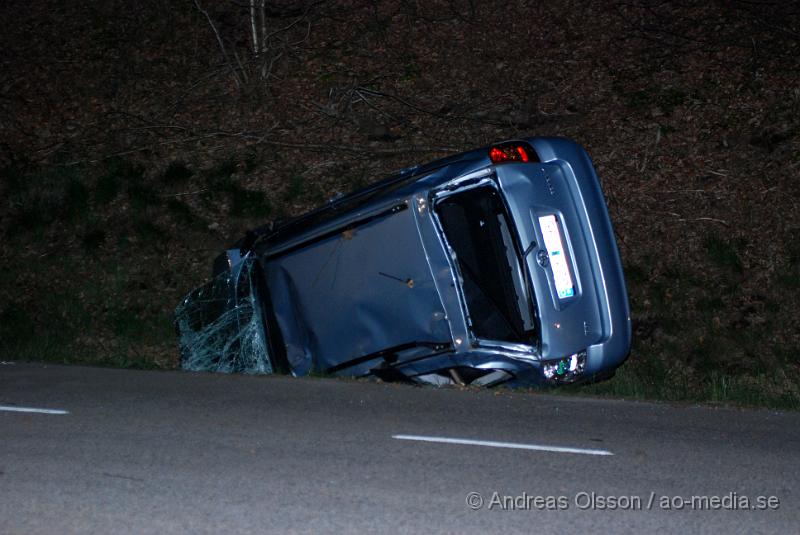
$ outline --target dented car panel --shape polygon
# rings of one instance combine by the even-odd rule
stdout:
[[[531,138],[471,151],[404,171],[370,187],[335,200],[320,209],[287,222],[254,229],[215,264],[215,284],[230,287],[224,302],[204,304],[224,317],[239,306],[260,306],[258,314],[245,308],[249,335],[264,338],[246,345],[263,353],[260,367],[247,367],[253,358],[237,358],[238,365],[219,366],[222,359],[202,343],[221,338],[209,334],[220,322],[185,321],[186,310],[197,310],[195,291],[175,311],[185,369],[268,373],[277,369],[299,376],[315,371],[347,376],[373,376],[434,384],[461,383],[483,385],[575,382],[613,373],[629,354],[631,333],[628,301],[620,259],[598,178],[585,151],[572,141],[558,138]],[[252,326],[260,319],[264,323],[260,332]],[[253,288],[248,294],[234,288]],[[236,268],[247,261],[248,269]]]
[[[267,260],[265,264],[266,283],[276,302],[292,302],[292,307],[276,307],[275,311],[290,363],[299,363],[291,368],[294,373],[305,373],[313,366],[328,370],[388,348],[406,346],[413,343],[450,344],[451,333],[419,233],[413,211],[405,204],[398,205],[366,222]]]

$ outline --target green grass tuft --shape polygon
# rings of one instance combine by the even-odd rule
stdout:
[[[172,184],[183,183],[194,175],[194,172],[186,166],[183,162],[172,161],[162,175],[163,183]]]
[[[735,246],[729,242],[714,236],[710,236],[705,240],[704,245],[708,255],[712,262],[719,267],[724,269],[728,269],[737,274],[741,274],[743,270],[743,266],[739,255]]]
[[[231,192],[232,207],[231,205],[231,216],[238,217],[265,218],[271,214],[272,208],[264,193],[260,191],[240,189],[236,189]]]
[[[103,229],[95,227],[87,231],[81,238],[82,245],[87,252],[93,252],[99,249],[107,240],[107,234]]]
[[[128,185],[127,192],[131,205],[136,211],[142,211],[160,204],[160,200],[155,190],[148,184],[143,181],[136,181],[138,182],[133,182]]]
[[[289,183],[282,197],[283,201],[287,203],[295,202],[302,197],[304,190],[304,182],[302,176],[295,174],[289,179]]]

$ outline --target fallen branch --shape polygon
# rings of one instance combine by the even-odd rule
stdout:
[[[161,197],[179,197],[184,196],[195,195],[203,193],[209,191],[207,187],[199,190],[183,192],[164,194],[158,195]]]
[[[75,160],[64,165],[73,166],[89,163],[96,163],[117,157],[146,151],[165,146],[195,142],[217,137],[236,137],[259,144],[283,148],[308,151],[323,152],[337,151],[358,154],[381,155],[394,155],[412,153],[455,153],[463,151],[463,148],[441,146],[437,147],[410,145],[394,148],[382,148],[359,145],[324,144],[325,143],[312,144],[301,142],[289,142],[270,139],[265,136],[260,136],[254,132],[235,132],[217,131],[178,140],[168,140],[139,147],[116,152],[94,159]]]
[[[197,0],[193,0],[196,7],[206,18],[214,33],[227,64],[231,71],[238,89],[240,89],[243,84],[230,59],[222,38],[216,26],[207,11],[202,8]]]
[[[672,212],[665,212],[669,215],[676,217],[676,221],[681,222],[692,222],[703,221],[714,222],[722,224],[725,226],[731,226],[728,222],[724,220],[716,218],[703,216],[695,218],[685,218],[679,214]]]

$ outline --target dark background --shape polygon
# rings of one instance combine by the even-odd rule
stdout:
[[[587,147],[601,177],[626,270],[634,322],[634,350],[615,379],[580,391],[672,399],[695,399],[799,407],[800,236],[798,210],[800,151],[800,8],[793,2],[750,1],[428,2],[253,2],[258,50],[253,48],[250,2],[165,0],[73,2],[4,0],[0,5],[0,200],[0,359],[38,359],[142,367],[174,367],[178,359],[171,314],[181,297],[208,277],[213,256],[247,229],[273,218],[302,213],[337,193],[362,186],[400,168],[503,139],[533,135],[567,135]]]

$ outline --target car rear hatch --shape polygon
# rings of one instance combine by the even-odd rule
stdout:
[[[560,359],[581,352],[602,341],[605,331],[603,306],[605,302],[600,255],[593,237],[592,226],[577,179],[570,167],[559,161],[543,163],[512,163],[496,166],[496,173],[516,226],[537,304],[540,327],[541,360]]]

